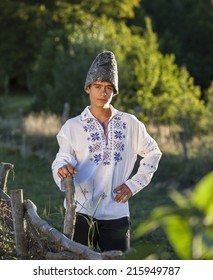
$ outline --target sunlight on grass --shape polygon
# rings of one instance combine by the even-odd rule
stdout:
[[[42,113],[30,113],[24,120],[24,130],[27,135],[41,135],[45,136],[56,135],[58,132],[61,126],[61,118],[57,116],[58,115],[41,112]]]

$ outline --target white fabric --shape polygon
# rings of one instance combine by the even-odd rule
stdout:
[[[76,211],[93,216],[99,219],[117,219],[125,216],[129,216],[129,209],[128,202],[124,203],[118,203],[114,201],[115,193],[114,188],[124,183],[129,187],[134,195],[144,187],[149,184],[153,174],[156,170],[161,157],[161,153],[156,142],[147,132],[144,125],[133,115],[121,112],[111,106],[112,114],[108,126],[108,137],[106,138],[103,128],[97,119],[92,115],[88,106],[80,115],[68,120],[62,127],[57,136],[59,146],[59,150],[52,165],[53,176],[56,183],[61,190],[64,191],[61,181],[57,174],[59,168],[68,163],[75,167],[79,171],[74,177],[74,181],[76,193],[77,207]],[[132,172],[138,155],[142,157],[139,168],[136,174],[130,178]]]

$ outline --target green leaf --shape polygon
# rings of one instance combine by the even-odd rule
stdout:
[[[182,259],[191,259],[192,253],[192,234],[190,226],[187,220],[183,217],[176,215],[171,215],[166,217],[165,216],[164,222],[163,220],[162,226],[166,234],[168,239],[176,252],[180,257]]]
[[[178,206],[181,208],[188,208],[189,206],[189,201],[187,197],[179,193],[177,190],[174,189],[170,192],[170,196],[171,198],[176,204]]]
[[[193,240],[193,259],[212,259],[213,257],[213,235],[212,228],[207,228],[198,233],[199,234],[194,235]]]
[[[143,223],[141,223],[135,231],[135,237],[136,239],[152,231],[153,231],[159,227],[160,225],[159,221],[158,221],[155,219],[150,218],[148,219]]]
[[[158,207],[153,210],[150,217],[144,221],[144,222],[139,225],[135,232],[135,237],[137,238],[142,236],[156,229],[161,225],[162,221],[162,220],[165,216],[169,215],[174,212],[174,209],[170,207],[164,206],[166,207]]]
[[[213,172],[211,172],[205,176],[197,185],[193,194],[191,198],[193,204],[198,208],[203,211],[205,211],[205,213],[211,216],[213,220]]]

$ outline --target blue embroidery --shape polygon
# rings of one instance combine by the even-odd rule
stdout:
[[[94,133],[91,133],[92,142],[93,141],[100,140],[100,137],[98,132]]]
[[[117,162],[121,161],[122,159],[121,155],[119,154],[121,153],[115,152],[114,155],[114,160]]]
[[[101,154],[95,154],[94,156],[94,160],[97,165],[100,161],[101,159]]]
[[[107,140],[103,129],[100,124],[97,120],[92,118],[86,121],[86,125],[83,127],[84,131],[87,135],[86,138],[88,142],[88,148],[90,155],[91,153],[90,161],[94,162],[97,165],[102,162],[105,166],[110,165],[114,160],[115,164],[116,164],[122,160],[122,153],[124,152],[125,144],[124,140],[125,138],[126,123],[121,120],[121,117],[115,116],[110,122],[108,126],[108,138]]]
[[[120,151],[124,151],[124,144],[121,142],[116,141],[114,144],[114,149]]]
[[[115,131],[114,134],[115,134],[115,138],[118,139],[122,139],[122,132],[120,131]]]
[[[106,151],[104,153],[103,159],[104,165],[110,165],[110,159],[111,155],[110,152]]]

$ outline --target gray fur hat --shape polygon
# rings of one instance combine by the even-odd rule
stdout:
[[[118,76],[117,63],[115,57],[113,53],[109,51],[105,51],[97,55],[97,57],[96,57],[91,65],[87,74],[86,80],[84,88],[86,90],[87,87],[91,84],[96,81],[109,82],[113,85],[114,89],[114,95],[119,93],[118,92]]]

